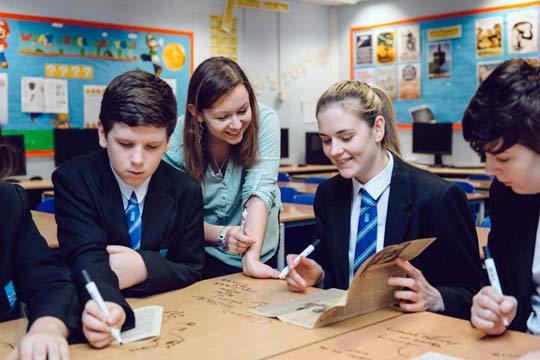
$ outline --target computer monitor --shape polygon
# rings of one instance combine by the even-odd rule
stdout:
[[[54,147],[55,153],[54,157],[55,165],[59,166],[66,161],[76,156],[83,155],[100,148],[97,129],[58,129],[54,128]]]
[[[415,123],[428,123],[435,122],[435,118],[433,113],[428,105],[418,105],[420,106],[410,107],[409,111],[413,119],[414,124]]]
[[[453,131],[451,123],[413,123],[412,138],[412,153],[433,154],[434,156],[434,166],[443,166],[442,159],[442,155],[450,155],[452,152],[452,137]]]
[[[280,141],[281,147],[280,157],[283,158],[288,158],[289,156],[289,136],[288,129],[282,127],[281,132],[281,137]]]
[[[305,156],[306,164],[321,165],[327,164],[331,164],[331,162],[325,155],[323,151],[322,142],[319,133],[313,132],[306,132],[305,135],[306,144],[305,151],[306,152]]]
[[[10,153],[9,157],[13,159],[12,168],[10,172],[5,176],[15,176],[26,175],[26,160],[24,139],[24,135],[4,135],[0,137],[0,143],[6,143],[11,149],[3,148],[2,147],[1,151],[5,151]]]

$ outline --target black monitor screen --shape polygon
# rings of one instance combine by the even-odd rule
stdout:
[[[280,138],[281,150],[280,157],[283,158],[288,158],[289,156],[289,138],[288,129],[281,128],[281,133],[281,140]]]
[[[9,150],[5,149],[11,154],[10,156],[13,160],[12,167],[11,171],[5,176],[15,176],[26,175],[26,160],[24,140],[24,135],[5,135],[0,137],[0,143],[6,143],[10,148]]]
[[[76,156],[83,155],[100,148],[97,129],[54,129],[54,145],[55,153],[54,157],[56,166],[59,166],[66,161]]]
[[[442,159],[441,155],[445,154],[449,156],[452,152],[452,135],[453,131],[451,123],[413,123],[412,144],[412,149],[413,153],[433,154],[436,155],[435,160],[435,165],[442,165]]]
[[[331,162],[325,155],[323,151],[322,142],[320,137],[318,133],[314,132],[306,132],[306,164],[312,164],[316,165],[331,164]]]

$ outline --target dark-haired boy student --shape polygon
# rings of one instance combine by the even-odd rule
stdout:
[[[64,257],[70,267],[85,307],[82,318],[84,334],[93,347],[104,347],[112,341],[110,327],[127,329],[134,326],[134,315],[123,296],[144,296],[181,288],[200,280],[204,257],[203,206],[201,186],[193,179],[161,161],[176,123],[177,113],[176,100],[168,83],[149,73],[137,70],[127,72],[115,78],[108,86],[103,97],[98,125],[99,141],[104,149],[68,162],[53,173],[59,244]],[[99,289],[110,310],[110,315],[106,318],[87,294],[80,274],[83,269],[87,270]]]
[[[513,59],[500,64],[481,85],[472,99],[464,115],[463,122],[464,137],[476,151],[486,154],[486,172],[497,177],[490,190],[490,209],[492,224],[488,244],[495,262],[504,296],[490,286],[486,286],[474,297],[471,312],[471,322],[478,330],[491,335],[498,335],[506,332],[505,321],[509,324],[509,329],[540,335],[540,107],[540,62],[536,59]],[[539,352],[529,358],[540,358]]]

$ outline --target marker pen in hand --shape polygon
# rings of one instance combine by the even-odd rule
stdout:
[[[485,266],[491,286],[497,291],[498,291],[500,295],[503,295],[502,289],[500,283],[495,265],[494,259],[493,259],[489,250],[488,246],[483,246],[484,254],[484,262]],[[503,318],[503,323],[505,327],[509,327],[508,321],[506,317]]]
[[[296,266],[300,262],[301,258],[302,257],[306,257],[314,251],[316,246],[318,246],[320,242],[320,239],[316,239],[314,242],[307,247],[293,260],[293,264]],[[289,271],[290,271],[288,266],[287,266],[280,272],[279,276],[279,279],[285,279],[289,273]]]
[[[247,217],[248,213],[246,208],[244,208],[241,216],[240,231],[240,233],[244,234],[245,232],[246,225],[247,221]]]
[[[91,279],[87,271],[82,269],[82,274],[85,284],[85,286],[92,299],[95,301],[100,309],[107,318],[110,314],[109,311],[95,283]],[[118,343],[122,345],[122,341],[119,329],[113,328],[111,326],[111,333]]]

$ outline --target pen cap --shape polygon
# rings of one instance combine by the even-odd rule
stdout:
[[[484,257],[485,259],[492,258],[490,251],[488,246],[483,246]]]
[[[312,244],[314,248],[318,246],[320,243],[320,239],[318,238],[314,240]]]
[[[86,270],[82,270],[81,273],[85,284],[92,282],[92,281],[87,271]]]

